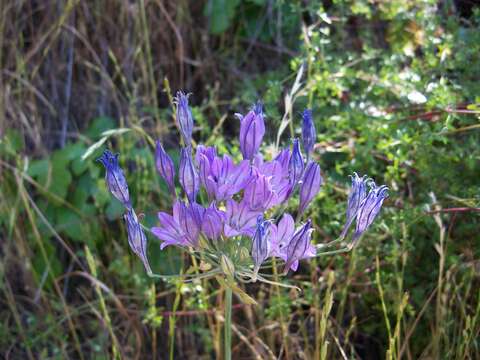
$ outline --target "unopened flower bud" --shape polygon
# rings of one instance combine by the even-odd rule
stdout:
[[[145,234],[143,230],[133,209],[129,209],[124,216],[125,223],[126,223],[128,239],[129,244],[132,250],[142,261],[147,272],[147,273],[152,274],[147,255],[147,239]]]
[[[252,256],[254,263],[255,268],[253,272],[257,273],[261,265],[269,255],[269,245],[266,234],[269,222],[263,220],[263,216],[259,215],[257,219],[257,225],[256,229],[255,234],[252,241]]]
[[[316,131],[313,120],[312,111],[309,109],[305,109],[303,113],[302,132],[302,139],[303,147],[308,159],[314,147],[316,140]]]
[[[108,188],[112,195],[120,201],[127,209],[131,209],[128,186],[124,175],[122,170],[119,166],[118,159],[118,154],[113,155],[109,150],[105,150],[101,157],[96,160],[99,161],[103,164],[106,170],[105,180]]]
[[[182,91],[178,91],[175,99],[176,103],[176,117],[180,130],[183,139],[186,146],[192,145],[191,144],[193,128],[193,119],[189,105],[188,100],[188,96],[183,93]]]
[[[259,101],[250,112],[244,117],[239,118],[241,122],[240,129],[240,148],[244,159],[248,160],[252,160],[259,150],[265,131],[264,117],[261,103]]]
[[[323,181],[319,165],[311,161],[307,166],[305,170],[302,182],[300,186],[300,193],[299,214],[303,213],[307,207],[319,191]]]
[[[303,174],[304,168],[304,161],[302,156],[298,139],[293,139],[293,148],[289,163],[289,175],[290,183],[292,184],[292,188],[296,186],[296,185],[301,179]]]
[[[194,202],[199,191],[200,187],[200,182],[198,174],[193,162],[191,152],[191,147],[181,149],[181,155],[179,171],[179,180],[190,202]]]
[[[159,140],[156,143],[155,159],[156,167],[158,172],[166,182],[168,186],[170,192],[175,196],[175,187],[174,183],[175,173],[173,160],[171,158],[165,151]]]

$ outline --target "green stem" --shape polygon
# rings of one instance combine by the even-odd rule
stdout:
[[[347,246],[343,248],[331,251],[321,252],[317,252],[316,256],[322,256],[331,255],[335,254],[348,252],[352,250],[352,248]]]
[[[232,290],[230,287],[226,287],[225,292],[225,311],[224,334],[224,355],[225,353],[224,360],[231,360],[231,326],[232,304]]]
[[[170,316],[169,321],[169,359],[172,360],[174,359],[175,337],[176,314],[176,312],[179,306],[181,297],[181,293],[182,283],[179,281],[177,281],[176,286],[176,293],[172,311],[172,316]]]

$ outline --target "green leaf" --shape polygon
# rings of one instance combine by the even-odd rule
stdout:
[[[215,34],[219,34],[225,31],[231,24],[231,22],[235,14],[237,6],[239,5],[239,0],[209,0],[206,4],[204,10],[204,15],[209,18],[209,29],[210,33]]]
[[[71,200],[72,205],[78,210],[83,212],[83,209],[88,205],[89,205],[87,202],[89,194],[88,189],[82,188],[84,187],[79,184],[81,183],[77,183],[77,185],[74,190],[73,195],[70,200]]]
[[[49,192],[65,200],[72,178],[68,166],[72,155],[69,151],[69,149],[63,149],[55,152],[52,156],[51,161],[47,159],[37,160],[31,164],[27,172],[30,176],[34,178]]]
[[[68,192],[68,187],[72,181],[72,177],[65,163],[57,163],[53,162],[52,171],[51,183],[48,190],[52,193],[63,199],[65,199]]]
[[[56,223],[57,223],[56,229],[59,233],[63,233],[72,239],[79,242],[86,242],[88,237],[88,224],[85,224],[84,222],[78,214],[71,210],[63,208],[59,208],[56,215],[57,215]]]
[[[100,138],[101,134],[105,131],[112,129],[115,127],[115,123],[113,119],[112,118],[103,116],[104,117],[98,117],[94,119],[86,132],[86,135],[92,139],[96,139]]]
[[[113,199],[112,200],[108,205],[105,210],[107,218],[111,221],[118,219],[122,216],[125,211],[125,208],[121,202],[116,199],[111,198]]]
[[[0,154],[6,154],[14,156],[18,153],[23,151],[25,146],[23,137],[21,135],[17,130],[13,129],[6,129],[4,136],[0,138]]]
[[[49,178],[50,170],[51,167],[48,159],[42,159],[40,160],[36,160],[32,161],[27,171],[27,174],[32,177],[36,179],[42,186],[47,187],[48,185],[47,183]]]

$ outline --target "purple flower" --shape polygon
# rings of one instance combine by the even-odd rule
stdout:
[[[190,246],[197,247],[198,245],[198,240],[202,227],[203,222],[204,220],[205,208],[194,202],[187,205],[180,201],[179,214],[179,223],[182,230],[186,236],[187,242]]]
[[[262,174],[255,168],[253,176],[253,180],[245,190],[244,194],[244,198],[248,204],[251,210],[258,211],[263,211],[269,208],[275,204],[278,199],[278,195],[273,191],[271,183],[271,178]]]
[[[310,109],[305,109],[303,113],[302,132],[302,136],[303,148],[307,155],[307,159],[309,158],[312,151],[314,147],[316,140],[316,131],[315,126],[313,121],[312,112]]]
[[[180,201],[175,201],[173,208],[173,216],[163,212],[159,212],[158,216],[160,223],[160,227],[153,227],[151,230],[153,234],[163,241],[160,248],[163,249],[167,246],[171,245],[180,246],[198,246],[198,240],[205,213],[205,209],[199,205],[195,203],[187,205]]]
[[[190,202],[192,203],[194,202],[199,191],[200,186],[200,182],[198,174],[193,162],[190,147],[186,147],[181,149],[181,155],[179,171],[179,180]]]
[[[299,260],[316,256],[316,250],[314,246],[310,244],[310,239],[312,230],[310,224],[310,219],[306,224],[295,231],[295,224],[291,215],[285,214],[276,226],[272,224],[269,229],[270,252],[269,256],[274,256],[283,259],[286,263],[285,268],[285,272],[289,269],[296,271],[298,267]]]
[[[175,98],[176,106],[176,117],[180,130],[182,136],[185,144],[187,146],[191,145],[193,126],[193,118],[189,106],[188,99],[188,95],[185,95],[182,91],[178,91]]]
[[[109,150],[105,150],[101,157],[96,160],[99,161],[103,164],[106,170],[106,174],[105,178],[107,186],[112,195],[116,198],[128,209],[132,208],[129,197],[129,192],[127,183],[123,172],[119,166],[118,161],[118,154],[113,155]]]
[[[216,208],[215,204],[212,203],[209,208],[206,209],[203,220],[202,226],[202,230],[206,237],[212,240],[217,240],[221,235],[223,231],[223,225],[225,221],[226,215],[225,217],[225,212],[221,211]]]
[[[263,163],[257,167],[259,173],[268,179],[268,181],[274,195],[269,203],[267,207],[275,206],[280,204],[287,200],[288,197],[291,193],[291,185],[289,180],[288,165],[284,166],[280,161],[276,160],[271,160],[273,161]]]
[[[255,229],[256,220],[258,216],[261,212],[251,210],[247,202],[243,200],[239,203],[231,199],[226,201],[226,215],[224,229],[224,233],[226,237],[233,237],[241,235],[253,236]]]
[[[213,199],[215,196],[216,184],[214,180],[210,177],[211,165],[211,161],[205,154],[197,152],[196,159],[199,169],[199,178],[201,183],[206,190],[209,199]]]
[[[251,181],[251,171],[249,162],[246,160],[242,161],[236,166],[229,156],[225,155],[221,158],[212,154],[197,153],[197,162],[199,165],[199,174],[202,185],[204,186],[210,199],[215,199],[219,201],[227,200],[240,191]]]
[[[254,272],[256,273],[269,254],[269,243],[267,239],[267,229],[269,225],[269,221],[264,221],[261,214],[257,219],[257,223],[255,233],[252,239],[252,247],[251,252],[255,267]]]
[[[153,227],[151,230],[153,234],[163,241],[161,245],[161,249],[163,249],[167,246],[171,245],[182,246],[187,246],[187,241],[186,236],[182,230],[180,224],[180,209],[179,211],[180,205],[178,201],[173,204],[173,216],[168,214],[164,212],[159,212],[158,216],[160,223],[160,227]]]
[[[388,197],[388,188],[384,185],[378,187],[372,182],[370,191],[360,206],[360,209],[357,215],[356,222],[356,227],[354,235],[352,241],[352,248],[357,243],[362,235],[368,228],[373,222],[376,217],[380,211],[384,200]]]
[[[261,153],[257,153],[253,158],[251,162],[252,166],[259,168],[260,167],[264,164],[264,159],[262,154]]]
[[[284,269],[285,274],[290,269],[296,271],[298,264],[299,260],[308,257],[315,256],[315,248],[310,244],[311,234],[314,231],[311,227],[311,220],[308,220],[304,225],[297,230],[291,239],[287,248],[286,261]]]
[[[275,157],[275,159],[274,160],[279,162],[284,170],[288,172],[291,155],[290,149],[288,147],[284,149]]]
[[[215,197],[217,201],[220,201],[228,199],[245,188],[245,187],[251,180],[251,171],[249,162],[246,160],[242,161],[237,165],[234,164],[232,160],[228,155],[224,155],[223,158],[215,157],[211,165],[209,175],[206,180],[207,186],[214,189]]]
[[[300,194],[299,213],[302,214],[312,200],[317,194],[323,181],[319,165],[313,162],[309,162],[305,170],[302,182],[300,186]]]
[[[287,257],[287,252],[286,252],[288,245],[294,234],[295,230],[295,223],[293,218],[289,213],[285,213],[277,225],[272,224],[270,227],[272,229],[271,246],[271,256],[279,257],[286,261]]]
[[[147,239],[143,230],[138,220],[137,216],[131,207],[124,216],[125,223],[126,223],[128,239],[129,244],[133,252],[141,259],[148,274],[152,273],[149,263],[147,255]]]
[[[157,141],[156,144],[155,158],[156,166],[157,170],[162,177],[166,182],[168,186],[170,192],[175,196],[175,188],[174,181],[175,175],[174,164],[171,158],[165,151],[160,141]]]
[[[369,177],[365,176],[359,177],[357,173],[354,173],[351,177],[352,183],[348,198],[347,208],[346,215],[346,222],[342,231],[340,238],[345,238],[350,227],[353,222],[357,216],[365,199],[367,194],[366,189],[368,178]]]
[[[258,151],[265,133],[264,114],[263,116],[262,105],[259,101],[250,112],[248,112],[246,116],[240,118],[241,123],[240,126],[240,148],[244,159],[248,160],[252,160],[254,156]]]
[[[215,147],[211,146],[205,146],[201,144],[199,144],[196,149],[196,153],[195,158],[197,165],[201,165],[199,164],[201,156],[202,155],[203,155],[210,161],[208,162],[212,162],[215,157],[217,157],[217,152]]]
[[[293,139],[293,147],[292,154],[289,161],[289,174],[290,182],[292,185],[292,190],[301,179],[303,174],[304,168],[304,161],[301,152],[298,139]]]

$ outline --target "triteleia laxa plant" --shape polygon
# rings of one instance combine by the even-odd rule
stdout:
[[[279,151],[274,157],[267,159],[261,153],[262,144],[266,129],[263,109],[260,101],[244,116],[237,114],[240,122],[239,146],[241,155],[237,154],[219,154],[214,146],[195,145],[192,136],[194,123],[187,96],[179,91],[176,98],[176,117],[183,145],[180,150],[180,158],[178,170],[160,142],[156,143],[155,162],[158,173],[164,180],[172,196],[172,207],[170,211],[158,213],[158,225],[149,230],[160,242],[160,249],[175,245],[201,260],[209,269],[196,277],[216,277],[226,289],[225,344],[226,358],[229,358],[230,338],[230,322],[232,290],[244,301],[254,301],[238,287],[237,282],[245,283],[260,281],[271,284],[290,286],[269,280],[268,271],[279,264],[283,267],[283,275],[297,270],[301,261],[318,256],[348,251],[358,244],[361,237],[370,226],[379,213],[388,190],[386,186],[378,186],[366,176],[361,177],[354,173],[346,207],[346,218],[344,227],[338,239],[326,244],[313,244],[311,240],[314,229],[311,219],[304,219],[304,215],[321,188],[323,181],[320,166],[312,158],[316,137],[312,111],[308,109],[302,113],[301,139],[292,139],[292,144]],[[149,276],[163,277],[152,272],[147,255],[147,237],[133,208],[124,174],[118,163],[118,157],[106,149],[100,160],[105,167],[107,188],[126,207],[125,219],[129,244],[134,253],[141,259]],[[353,234],[344,247],[328,250],[347,239],[350,228],[355,224]],[[290,214],[284,210],[290,209],[289,200],[298,197],[298,208]]]

